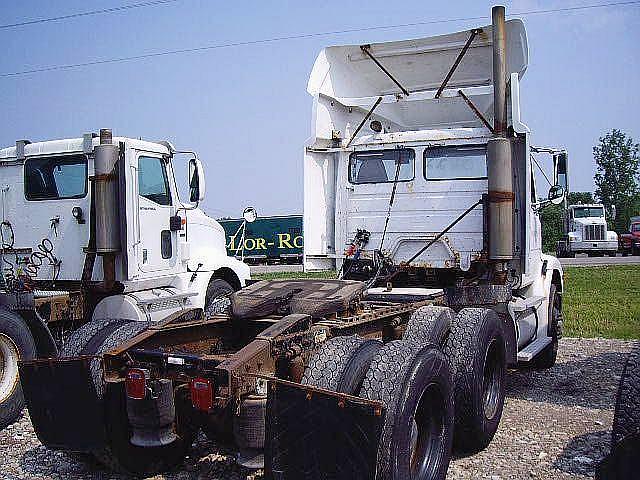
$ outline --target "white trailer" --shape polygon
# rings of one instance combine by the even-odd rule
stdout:
[[[435,37],[366,45],[327,47],[317,57],[307,86],[313,98],[312,135],[306,146],[304,164],[304,205],[305,269],[312,270],[337,268],[343,278],[369,281],[369,294],[414,294],[422,288],[445,288],[450,304],[459,307],[503,303],[509,363],[538,361],[546,365],[553,365],[561,324],[562,268],[557,258],[542,253],[540,208],[564,202],[567,180],[567,153],[562,149],[532,147],[529,127],[522,121],[520,106],[520,83],[528,66],[528,45],[524,24],[519,20],[509,20],[498,31],[491,26]],[[553,156],[555,180],[546,200],[540,202],[534,155],[547,153]]]
[[[568,206],[564,217],[565,236],[557,244],[557,249],[556,253],[558,257],[574,257],[579,253],[585,253],[591,256],[598,256],[607,255],[615,257],[618,250],[618,236],[616,232],[608,230],[604,204],[577,204]]]
[[[0,428],[13,421],[23,407],[23,399],[18,378],[17,361],[39,357],[55,356],[70,331],[87,322],[98,325],[138,322],[145,325],[187,308],[200,307],[212,314],[220,305],[218,299],[244,286],[249,276],[248,266],[226,255],[224,230],[197,206],[206,193],[202,163],[194,152],[179,152],[168,142],[152,142],[122,137],[112,137],[111,131],[104,129],[99,134],[87,134],[80,138],[39,142],[17,141],[15,146],[0,150],[1,224],[0,277]],[[177,158],[189,162],[190,202],[179,199],[173,164]]]

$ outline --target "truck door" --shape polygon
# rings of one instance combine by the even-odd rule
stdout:
[[[167,161],[158,154],[144,153],[140,152],[137,159],[140,245],[138,260],[139,269],[143,272],[159,272],[173,269],[175,265],[177,256],[177,234],[169,229],[170,219],[174,214],[177,208],[173,201],[167,168]]]

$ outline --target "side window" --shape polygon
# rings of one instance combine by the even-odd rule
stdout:
[[[160,205],[172,205],[166,169],[164,162],[161,158],[140,156],[138,160],[138,174],[139,194],[144,197]]]
[[[24,165],[24,187],[26,200],[49,200],[84,197],[87,192],[87,160],[84,154],[36,158],[28,158]]]
[[[397,169],[399,164],[398,181],[408,181],[413,180],[414,174],[415,152],[411,149],[395,149],[391,150],[384,150],[355,152],[350,155],[349,164],[349,182],[356,184],[379,183],[393,183],[395,179]]]
[[[425,179],[430,180],[435,180],[482,179],[487,178],[486,153],[486,146],[452,146],[450,147],[440,147],[426,148],[424,152],[424,171]]]

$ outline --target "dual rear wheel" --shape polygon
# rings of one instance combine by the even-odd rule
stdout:
[[[402,339],[384,343],[355,336],[334,338],[328,341],[310,358],[302,383],[382,402],[386,411],[378,447],[377,468],[379,478],[387,480],[421,480],[445,478],[453,445],[458,451],[471,452],[484,448],[491,440],[498,426],[504,402],[505,342],[500,320],[495,312],[486,309],[470,308],[461,310],[457,315],[449,308],[428,306],[414,312]]]

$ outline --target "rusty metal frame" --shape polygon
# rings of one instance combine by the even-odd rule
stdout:
[[[367,44],[360,46],[361,51],[367,55],[391,80],[397,85],[406,96],[410,96],[410,92],[404,87],[400,83],[380,62],[370,51],[371,44]]]
[[[269,375],[249,373],[248,376],[265,380],[271,383],[270,388],[275,390],[279,384],[301,389],[307,393],[307,398],[311,399],[314,393],[321,393],[336,398],[340,407],[343,407],[347,401],[352,403],[371,406],[375,408],[376,415],[379,417],[384,409],[384,404],[380,401],[367,399],[365,398],[329,390],[311,385],[301,384],[281,379]]]
[[[495,134],[495,130],[493,126],[484,116],[475,105],[467,96],[461,89],[457,92],[463,99],[469,107],[474,113],[491,132],[493,134]]]
[[[468,50],[471,44],[477,35],[483,31],[480,27],[476,29],[472,29],[469,37],[467,41],[460,52],[457,57],[442,83],[436,93],[435,98],[439,98],[442,92],[446,86],[464,56]]]

